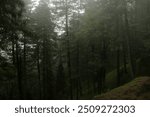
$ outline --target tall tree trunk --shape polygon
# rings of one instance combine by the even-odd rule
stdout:
[[[117,55],[116,53],[117,57],[116,61],[117,59],[116,63],[117,61],[117,86],[120,86],[121,81],[120,76],[120,48],[121,34],[120,29],[121,25],[120,20],[120,15],[118,12],[116,15],[116,31],[117,45]],[[118,3],[117,4],[118,6]]]
[[[80,65],[79,67],[80,62],[79,51],[79,40],[77,40],[77,60],[76,58],[77,62],[76,61],[77,65],[77,92],[76,97],[77,95],[76,99],[79,99],[79,96],[83,95],[82,94],[82,88],[80,76],[80,71],[79,73],[80,69],[79,71]]]
[[[92,84],[90,77],[89,76],[89,70],[88,72],[89,68],[89,64],[88,66],[89,60],[89,55],[87,51],[86,53],[86,59],[85,57],[86,65],[86,73],[85,77],[86,77],[88,81],[86,82],[88,82],[87,86],[88,90],[88,94],[93,93],[93,97],[94,95],[94,87],[91,88],[93,88],[93,92],[90,92],[91,87],[89,86],[93,86],[93,82]]]
[[[120,78],[120,49],[118,47],[117,52],[117,86],[120,86],[121,81]]]
[[[77,86],[77,91],[76,98],[78,101],[79,97],[79,89],[80,91],[79,86],[80,79],[79,72],[79,42],[77,40],[77,57],[76,61],[77,59],[76,65],[77,63],[77,79],[76,80],[77,84],[76,88]]]
[[[23,74],[22,78],[23,77],[25,82],[23,82],[27,85],[28,84],[26,78],[27,73],[26,75],[27,72],[26,69],[27,71],[26,66],[27,66],[26,63],[26,54],[27,56],[26,51],[26,37],[24,37],[24,43],[23,41],[24,46],[23,51],[23,69],[22,73],[23,71],[22,76]],[[25,88],[24,91],[23,97],[26,99],[28,99],[28,97],[27,90]]]
[[[126,75],[127,71],[127,66],[126,53],[125,44],[121,44],[123,45],[123,60],[124,72]],[[124,42],[123,41],[123,43],[124,43]]]
[[[13,35],[12,38],[13,36],[12,43],[12,62],[14,66],[16,61],[15,54],[15,40]]]
[[[101,53],[101,60],[100,75],[100,79],[101,87],[100,85],[101,89],[101,93],[104,92],[105,86],[106,72],[106,66],[107,52],[106,54],[107,50],[107,47],[106,42],[107,36],[106,31],[107,33],[107,25],[104,25],[104,30],[102,38],[103,38],[102,41],[102,43],[101,48],[102,46],[101,50],[102,48],[100,55]]]
[[[21,67],[21,56],[19,52],[19,45],[18,45],[18,39],[16,40],[16,67],[17,67],[18,92],[19,91],[19,99],[23,99],[23,88],[22,88],[22,73],[21,73],[22,71],[21,69],[23,68]],[[18,37],[17,37],[18,38]]]
[[[24,74],[24,77],[26,77],[26,39],[24,37],[24,52],[23,56],[24,54],[23,58],[24,68],[24,72],[23,70]]]
[[[132,60],[131,46],[131,39],[129,25],[128,17],[127,12],[127,7],[126,9],[127,5],[125,4],[127,4],[124,0],[124,7],[125,7],[124,11],[125,25],[126,34],[127,36],[126,35],[127,40],[126,38],[127,44],[127,48],[129,60],[129,64],[130,68],[129,66],[131,74],[131,78],[134,78],[135,75],[134,70],[134,66]]]
[[[70,51],[70,42],[69,35],[68,22],[68,0],[65,0],[65,11],[66,25],[66,32],[67,46],[67,62],[68,70],[68,74],[70,86],[69,90],[70,88],[70,99],[73,99],[73,89],[72,84],[73,86],[73,81],[71,75],[71,64]]]
[[[40,63],[40,51],[39,44],[37,44],[37,68],[38,72],[39,86],[39,90],[40,94],[39,92],[40,96],[39,94],[41,100],[42,98],[42,91],[41,80],[41,76]]]
[[[46,60],[45,54],[46,55],[45,45],[46,43],[44,38],[43,45],[43,53],[42,64],[42,68],[43,72],[42,70],[43,74],[42,72],[43,76],[43,99],[46,99],[47,98],[46,94],[47,96],[46,91],[46,87],[47,89],[46,84],[46,63],[47,65]]]

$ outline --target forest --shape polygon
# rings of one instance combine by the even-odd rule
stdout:
[[[150,17],[150,0],[0,0],[0,99],[9,100],[71,100],[104,99],[150,99]],[[115,95],[117,97],[110,98]],[[133,95],[136,91],[137,93]]]

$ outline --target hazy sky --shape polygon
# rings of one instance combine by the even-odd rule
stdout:
[[[40,1],[38,0],[31,0],[34,1],[38,3]]]
[[[35,2],[36,5],[38,5],[38,2],[41,0],[33,0],[31,1]]]

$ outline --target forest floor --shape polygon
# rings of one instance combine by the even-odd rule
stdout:
[[[94,97],[94,99],[101,100],[145,100],[143,99],[147,100],[150,99],[150,77],[141,77],[137,78],[130,82],[124,85],[114,89],[108,92]]]

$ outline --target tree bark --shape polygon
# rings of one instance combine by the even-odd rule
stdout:
[[[22,90],[22,67],[21,67],[21,55],[19,54],[19,45],[18,45],[18,39],[16,40],[16,67],[17,67],[18,92],[19,91],[19,99],[23,99],[23,90]],[[17,37],[18,38],[18,37]]]
[[[40,94],[39,92],[40,99],[42,99],[42,92],[41,79],[41,75],[40,62],[40,54],[39,50],[40,52],[39,44],[37,44],[37,68],[38,72],[39,86],[39,90]]]
[[[70,42],[69,35],[68,22],[68,0],[65,0],[65,11],[66,25],[66,32],[67,46],[67,62],[68,70],[68,74],[70,86],[69,90],[70,88],[70,99],[73,99],[73,89],[72,84],[73,86],[73,81],[71,75],[71,64],[70,51]]]
[[[117,49],[117,86],[120,86],[121,81],[120,78],[120,51],[121,50]]]
[[[12,38],[13,36],[12,43],[12,62],[14,66],[16,61],[15,56],[15,44],[14,40],[15,42],[13,35]]]
[[[127,44],[127,48],[129,60],[129,64],[130,68],[129,66],[131,74],[131,78],[134,78],[135,76],[134,70],[134,66],[132,62],[132,58],[131,47],[131,38],[129,28],[129,24],[127,12],[127,8],[126,7],[127,7],[125,1],[124,2],[124,6],[125,4],[124,8],[125,7],[124,11],[125,25],[126,32],[126,36],[127,40],[126,38]]]

